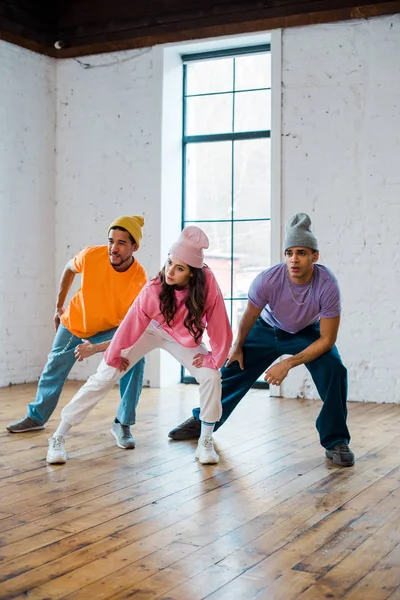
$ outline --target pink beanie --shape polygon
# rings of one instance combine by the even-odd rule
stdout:
[[[203,268],[203,263],[204,259],[203,250],[209,248],[209,241],[207,235],[199,228],[195,226],[189,226],[184,228],[176,242],[170,247],[169,254],[175,256],[190,266],[196,268]]]

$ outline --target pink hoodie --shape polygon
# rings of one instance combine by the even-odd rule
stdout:
[[[114,335],[110,345],[105,354],[105,361],[108,365],[116,368],[120,367],[121,351],[131,347],[137,342],[152,320],[158,322],[164,330],[183,346],[188,347],[198,346],[183,323],[187,313],[185,302],[188,292],[188,287],[182,290],[175,290],[177,308],[172,327],[168,327],[160,310],[160,305],[159,295],[161,291],[161,284],[158,278],[149,282],[141,291],[131,306],[127,314]],[[203,361],[203,366],[217,370],[223,365],[227,357],[232,341],[232,334],[222,294],[214,275],[209,268],[205,268],[206,279],[205,286],[206,295],[204,312],[202,320],[206,327],[210,342],[211,350],[205,357]]]

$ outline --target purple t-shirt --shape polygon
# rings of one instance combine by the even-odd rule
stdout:
[[[259,308],[263,308],[261,315],[265,322],[272,326],[293,334],[314,323],[318,322],[320,318],[333,318],[339,316],[341,311],[340,291],[337,280],[331,271],[323,265],[315,264],[311,293],[307,293],[310,283],[298,285],[290,282],[287,273],[287,267],[285,263],[281,263],[260,273],[253,281],[249,289],[248,298],[253,305]],[[294,301],[293,296],[299,304],[305,300],[304,304],[299,305]]]

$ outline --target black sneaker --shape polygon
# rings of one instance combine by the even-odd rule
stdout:
[[[353,453],[348,445],[349,444],[341,443],[330,448],[325,450],[325,454],[328,458],[332,459],[335,464],[339,466],[346,467],[353,466],[355,462],[355,458]]]
[[[191,417],[173,429],[169,432],[168,437],[174,440],[179,440],[198,439],[200,436],[201,427],[201,423],[194,418],[195,417]]]

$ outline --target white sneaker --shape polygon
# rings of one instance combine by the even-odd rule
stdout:
[[[219,462],[219,457],[217,453],[214,448],[213,440],[212,436],[203,436],[199,438],[198,445],[196,451],[195,458],[202,464],[215,464]]]
[[[49,446],[47,454],[46,462],[50,464],[62,464],[66,463],[67,457],[66,451],[64,445],[65,441],[65,437],[60,435],[58,436],[52,436],[49,440]]]

